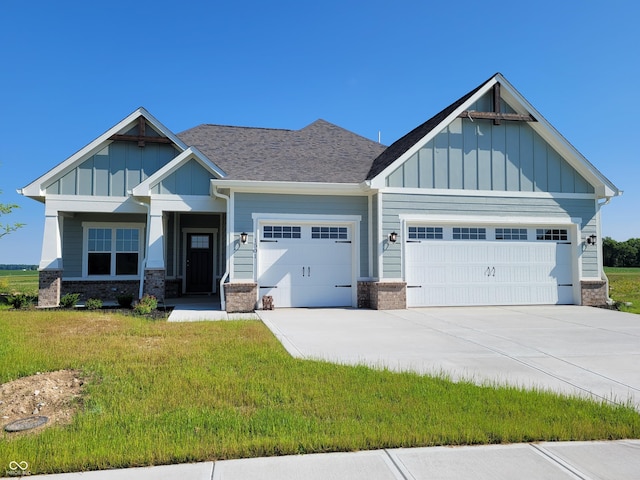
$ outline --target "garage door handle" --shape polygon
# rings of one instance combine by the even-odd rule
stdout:
[[[351,285],[335,285],[336,288],[351,288]]]
[[[488,276],[490,276],[490,267],[487,267],[486,272],[485,270],[485,275]]]
[[[495,277],[495,267],[493,267],[491,273],[492,276]]]
[[[344,243],[349,244],[352,242],[348,240],[341,240],[343,241],[337,240],[336,239],[335,243]]]
[[[408,285],[407,288],[422,288],[422,285]]]
[[[278,286],[276,285],[274,286],[261,286],[258,288],[267,288],[271,289],[278,288]]]

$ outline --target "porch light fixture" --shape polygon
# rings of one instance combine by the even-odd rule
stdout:
[[[389,234],[389,242],[392,243],[396,243],[398,234],[394,231]]]
[[[596,245],[597,241],[597,237],[595,234],[589,235],[591,236],[586,237],[586,241],[587,245]]]
[[[240,241],[242,244],[246,244],[247,243],[248,235],[246,232],[242,232],[240,235]]]

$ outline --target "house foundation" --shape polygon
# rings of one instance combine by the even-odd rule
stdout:
[[[164,302],[165,296],[165,279],[166,273],[164,269],[147,269],[145,271],[144,278],[143,295],[147,295],[154,296],[158,302]]]
[[[406,309],[406,282],[387,282],[365,281],[360,281],[358,284],[357,298],[358,302],[358,308],[368,308],[380,310]]]
[[[226,283],[224,286],[224,291],[226,307],[226,311],[229,313],[245,313],[255,311],[258,288],[257,283]],[[277,308],[277,304],[273,306]]]
[[[39,283],[38,306],[41,307],[56,307],[59,305],[62,287],[62,279],[63,269],[57,269],[53,270],[39,270]]]
[[[606,281],[602,280],[589,280],[585,281],[581,281],[581,305],[588,306],[602,306],[607,304],[608,298],[608,285]]]

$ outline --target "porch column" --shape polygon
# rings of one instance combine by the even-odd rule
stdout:
[[[164,251],[164,239],[163,216],[162,211],[154,211],[152,206],[149,218],[147,254],[144,276],[144,283],[143,294],[147,294],[155,296],[162,303],[165,297],[165,278],[166,274],[165,270]]]
[[[152,212],[149,219],[149,231],[148,240],[149,242],[147,251],[146,268],[149,269],[165,269],[164,254],[164,250],[163,217],[162,212]]]
[[[38,306],[43,307],[55,307],[59,305],[63,267],[61,243],[62,217],[55,211],[46,211],[45,218],[43,241],[39,266],[39,283]]]

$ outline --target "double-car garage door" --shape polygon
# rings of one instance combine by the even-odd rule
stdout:
[[[532,304],[574,304],[573,283],[572,248],[570,232],[565,228],[482,226],[454,226],[412,225],[407,227],[407,237],[405,241],[405,277],[407,284],[407,306],[503,305]]]
[[[284,224],[270,223],[261,225],[258,252],[258,281],[260,297],[267,295],[272,295],[275,307],[305,307],[352,306],[353,278],[353,260],[352,227],[348,225],[320,224]]]

